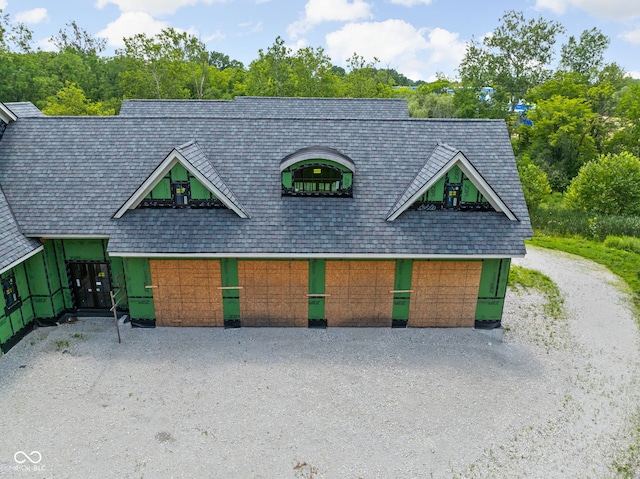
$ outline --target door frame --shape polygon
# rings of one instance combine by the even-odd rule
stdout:
[[[73,305],[74,310],[102,312],[111,310],[110,302],[105,305],[105,307],[97,306],[89,307],[85,306],[81,307],[78,303],[78,299],[76,296],[76,291],[78,287],[74,283],[74,277],[72,273],[72,265],[105,265],[107,269],[107,277],[105,293],[109,296],[109,292],[113,290],[112,272],[111,267],[111,262],[106,260],[65,260]],[[95,302],[95,291],[93,291],[94,297],[94,304]],[[94,278],[93,277],[95,283],[95,276]]]

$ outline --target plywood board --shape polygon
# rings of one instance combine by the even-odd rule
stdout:
[[[286,260],[278,261],[240,260],[238,264],[238,271],[239,283],[242,288],[240,298],[241,323],[243,327],[306,327],[308,323],[308,261],[300,261]]]
[[[481,261],[469,262],[414,261],[412,275],[412,291],[410,305],[408,327],[473,327],[475,320],[475,313],[482,266]]]
[[[157,326],[223,326],[222,294],[220,289],[221,283],[220,262],[216,260],[149,260],[152,282],[156,287],[153,292]]]
[[[326,261],[326,306],[325,313],[328,326],[355,327],[359,326],[372,327],[390,327],[392,322],[393,296],[391,292],[394,288],[395,274],[395,261]]]

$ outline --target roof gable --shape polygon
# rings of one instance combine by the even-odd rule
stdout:
[[[391,209],[387,216],[387,221],[393,221],[405,211],[421,196],[437,183],[449,171],[456,166],[460,168],[496,211],[504,213],[511,221],[517,221],[516,217],[498,195],[461,151],[446,144],[438,144],[422,168]]]
[[[250,216],[234,194],[224,181],[195,140],[186,143],[173,149],[151,174],[138,188],[116,213],[113,218],[121,218],[128,210],[136,208],[170,170],[179,163],[221,202],[229,209],[233,211],[241,218],[249,218]]]

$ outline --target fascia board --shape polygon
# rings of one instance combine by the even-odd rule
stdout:
[[[175,253],[113,252],[108,252],[109,256],[116,257],[164,258],[188,259],[201,258],[213,259],[217,258],[264,259],[367,259],[378,260],[382,259],[386,260],[397,259],[425,259],[442,260],[447,259],[466,260],[523,258],[525,254],[521,255],[516,254],[510,255],[499,254],[473,255],[411,254],[377,254],[343,253],[232,253]]]
[[[17,121],[18,117],[3,103],[0,102],[0,119],[6,123],[7,124],[12,121]]]

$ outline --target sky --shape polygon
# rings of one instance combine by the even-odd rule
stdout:
[[[106,55],[112,55],[123,46],[122,38],[142,33],[152,36],[169,27],[195,35],[206,44],[209,51],[218,51],[247,65],[258,57],[260,49],[266,51],[279,35],[292,50],[305,47],[322,47],[336,65],[346,67],[346,60],[356,53],[371,62],[376,56],[379,68],[393,68],[413,80],[434,81],[438,72],[455,79],[467,43],[473,39],[479,41],[497,27],[504,12],[511,9],[523,12],[527,18],[543,18],[560,22],[567,30],[558,40],[558,49],[571,36],[578,38],[582,31],[596,27],[612,41],[605,55],[605,62],[616,62],[633,77],[640,78],[640,0],[463,0],[15,0],[0,0],[0,7],[12,22],[23,22],[33,33],[37,47],[43,50],[56,50],[48,40],[72,20],[92,35],[107,39]]]

